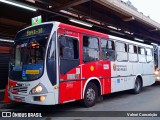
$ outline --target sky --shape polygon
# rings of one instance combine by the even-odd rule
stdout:
[[[130,1],[132,4],[133,5],[137,8],[139,12],[141,12],[145,15],[150,17],[152,19],[159,23],[160,23],[160,0],[130,0]],[[125,2],[129,0],[123,0]]]

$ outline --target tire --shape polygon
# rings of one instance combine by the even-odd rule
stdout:
[[[134,89],[132,89],[132,93],[135,94],[139,94],[142,88],[142,83],[139,77],[137,77],[135,82]]]
[[[98,91],[96,85],[95,84],[91,82],[92,83],[88,83],[87,87],[86,87],[84,95],[84,99],[82,101],[82,105],[86,107],[90,107],[94,106],[97,100],[98,95]]]

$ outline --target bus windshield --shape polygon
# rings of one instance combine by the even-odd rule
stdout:
[[[47,43],[53,26],[52,24],[47,24],[43,25],[40,25],[26,29],[18,33],[15,40],[15,43],[12,50],[11,55],[9,70],[9,78],[13,80],[20,81],[24,81],[29,80],[29,81],[38,79],[38,78],[42,76],[44,67],[45,54],[46,50]]]

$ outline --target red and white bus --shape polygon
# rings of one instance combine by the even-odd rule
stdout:
[[[65,103],[78,100],[81,100],[83,104],[87,107],[93,106],[96,102],[97,98],[102,95],[131,89],[135,93],[139,93],[142,87],[151,85],[155,82],[154,67],[153,46],[139,43],[97,32],[57,22],[47,22],[41,24],[25,28],[18,33],[15,39],[15,43],[12,52],[9,70],[9,75],[8,88],[9,98],[14,101],[24,102],[33,104],[48,105],[52,105]]]

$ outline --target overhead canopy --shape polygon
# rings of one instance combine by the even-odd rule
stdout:
[[[37,8],[37,12],[27,10],[0,2],[0,10],[1,14],[0,19],[0,38],[13,39],[17,31],[27,26],[31,25],[31,18],[42,14],[43,21],[58,21],[94,30],[101,32],[110,34],[134,40],[134,38],[139,38],[144,40],[147,42],[151,42],[160,43],[160,24],[154,21],[147,16],[143,15],[143,13],[140,13],[130,4],[125,3],[120,0],[22,0],[16,0],[19,4],[23,4]],[[73,23],[68,20],[71,18],[77,19],[89,23],[94,26],[90,28],[84,26]],[[13,3],[15,0],[12,0]]]

